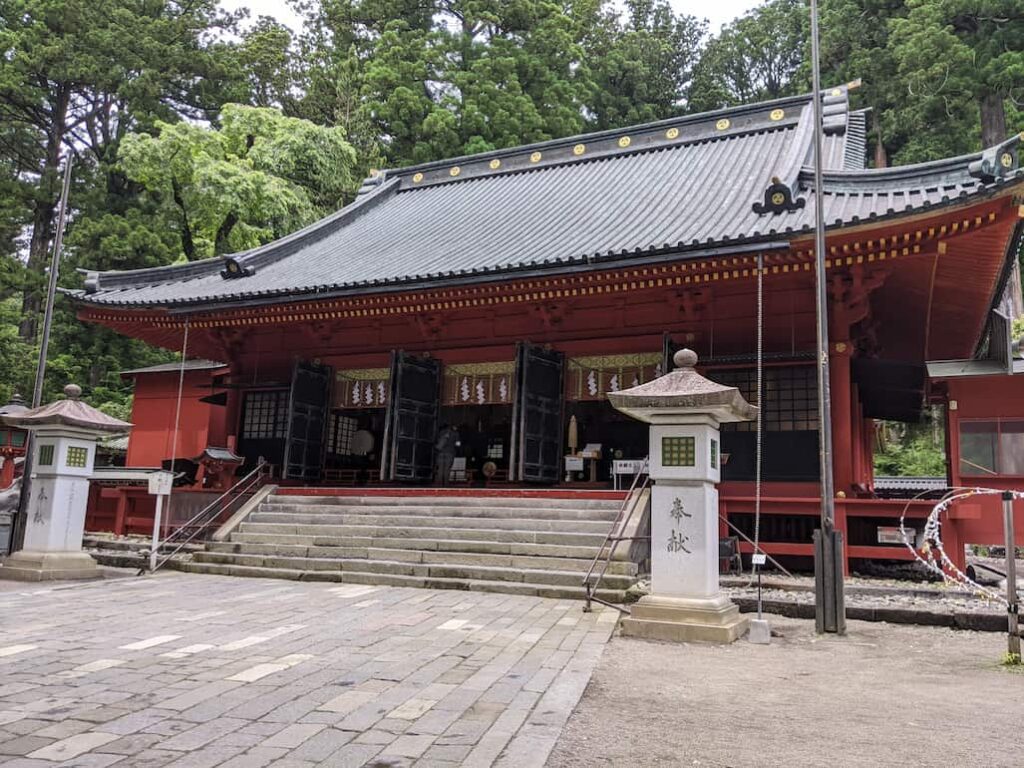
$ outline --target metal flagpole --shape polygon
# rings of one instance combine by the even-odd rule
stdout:
[[[825,268],[825,239],[823,181],[823,135],[818,14],[818,0],[810,0],[814,134],[815,265],[818,362],[818,400],[821,508],[821,528],[814,533],[815,548],[816,628],[818,632],[845,633],[845,620],[843,585],[843,552],[842,533],[835,530],[830,381],[827,290]]]
[[[59,271],[59,266],[67,211],[73,156],[69,153],[65,163],[61,198],[58,213],[58,221],[50,269],[42,330],[31,404],[32,409],[41,405],[53,311]],[[34,432],[30,431],[26,441],[22,478],[22,487],[16,523],[17,528],[12,539],[11,553],[23,547],[27,516],[27,509],[31,483]]]

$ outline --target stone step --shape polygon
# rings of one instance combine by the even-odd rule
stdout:
[[[606,537],[609,526],[605,524],[604,531],[589,533],[582,532],[522,530],[487,527],[483,528],[461,527],[369,525],[301,525],[274,523],[252,523],[246,522],[239,525],[239,532],[243,534],[292,535],[341,538],[351,536],[400,538],[461,539],[480,541],[492,541],[570,545],[579,546],[601,546]]]
[[[619,511],[618,507],[611,509],[584,509],[535,507],[527,508],[521,507],[442,504],[428,505],[376,505],[363,507],[339,503],[331,505],[319,504],[270,502],[269,498],[263,502],[257,512],[261,513],[366,516],[466,517],[483,519],[488,518],[555,520],[614,521]]]
[[[378,506],[400,506],[404,507],[427,506],[487,507],[565,509],[618,510],[622,503],[620,498],[606,499],[550,497],[545,496],[523,497],[510,494],[497,496],[404,496],[400,495],[384,496],[328,496],[294,495],[279,491],[267,498],[266,504],[304,504],[324,506],[340,505],[369,507]]]
[[[258,511],[251,514],[247,522],[254,524],[285,524],[297,526],[390,526],[406,528],[415,527],[472,528],[565,532],[570,533],[595,533],[606,534],[612,521],[572,520],[558,520],[523,518],[454,517],[436,515],[387,515],[328,513],[316,514],[282,513]]]
[[[545,557],[581,558],[590,561],[596,556],[600,545],[583,546],[505,541],[439,538],[395,538],[387,536],[348,536],[344,537],[249,533],[233,533],[226,544],[238,543],[255,546],[284,546],[324,548],[390,548],[447,551],[470,553],[518,555]]]
[[[586,593],[582,586],[569,586],[508,581],[491,581],[472,579],[440,577],[412,576],[397,574],[331,570],[315,571],[281,568],[272,568],[193,561],[176,563],[174,567],[187,572],[309,581],[321,581],[360,584],[472,591],[482,591],[563,599],[583,599]],[[622,603],[625,597],[625,590],[599,589],[594,593],[598,597],[611,603]]]
[[[593,558],[582,558],[484,553],[429,549],[413,549],[396,547],[350,546],[313,546],[282,544],[254,544],[229,541],[225,542],[211,542],[207,548],[210,552],[221,553],[293,558],[389,560],[404,562],[445,565],[475,565],[504,568],[573,571],[584,573],[591,567]],[[616,561],[609,565],[608,573],[636,576],[638,569],[635,563]]]
[[[193,555],[194,562],[307,571],[336,571],[392,574],[430,578],[442,578],[484,581],[505,581],[568,586],[581,585],[583,573],[579,571],[546,570],[437,563],[406,562],[395,560],[377,560],[334,558],[287,557],[226,553],[206,551]],[[608,588],[628,589],[635,581],[634,577],[618,574],[607,574],[601,583]]]

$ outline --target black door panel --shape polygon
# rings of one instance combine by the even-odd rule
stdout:
[[[517,347],[516,363],[515,438],[513,448],[515,452],[514,479],[527,482],[556,483],[560,475],[562,448],[563,367],[564,359],[562,353],[523,343]]]
[[[388,401],[385,434],[385,449],[382,456],[382,478],[412,482],[427,482],[433,478],[433,456],[440,392],[440,365],[437,360],[410,355],[397,350],[392,356],[391,379],[391,396]]]
[[[295,366],[289,398],[288,421],[283,469],[283,478],[310,481],[320,480],[323,463],[324,440],[331,394],[331,368],[317,363],[298,361]]]

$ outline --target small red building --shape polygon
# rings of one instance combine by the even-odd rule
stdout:
[[[278,466],[286,484],[417,484],[431,481],[435,434],[444,423],[459,429],[461,477],[468,483],[581,484],[565,459],[568,424],[574,423],[579,446],[599,445],[597,481],[610,484],[615,461],[646,455],[646,430],[612,410],[605,394],[659,376],[679,345],[697,350],[707,376],[740,387],[764,414],[765,548],[774,554],[809,558],[819,505],[815,345],[811,102],[803,96],[377,173],[350,206],[284,239],[230,257],[140,271],[91,273],[75,297],[81,318],[196,358],[224,361],[186,365],[177,447],[172,445],[179,369],[137,371],[129,466],[193,458],[210,446],[231,449],[251,464],[262,455]],[[964,479],[958,445],[970,419],[996,420],[996,443],[1015,451],[1013,411],[1024,384],[1008,374],[968,382],[929,374],[928,361],[982,359],[1006,330],[995,321],[1022,238],[1020,136],[973,155],[913,166],[865,170],[865,113],[850,110],[846,86],[825,93],[825,203],[836,509],[850,559],[910,556],[901,546],[879,544],[878,527],[893,525],[905,502],[877,498],[873,488],[874,419],[918,420],[928,397],[950,402],[951,482]],[[736,425],[722,435],[729,459],[721,489],[722,512],[742,530],[752,529],[754,436],[752,425]],[[757,259],[764,262],[766,383],[760,399],[754,389]],[[996,473],[1018,468],[1000,452]],[[910,514],[919,520],[931,506],[917,501]]]
[[[12,484],[15,478],[16,463],[25,457],[28,433],[22,429],[0,425],[0,490],[7,488]],[[20,414],[28,410],[24,400],[16,393],[7,404],[0,407],[0,416]]]

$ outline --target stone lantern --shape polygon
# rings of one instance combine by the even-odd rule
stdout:
[[[737,389],[720,385],[696,373],[697,354],[684,348],[673,357],[677,369],[652,381],[607,395],[615,408],[650,425],[649,474],[654,483],[651,498],[651,592],[635,605],[630,617],[623,621],[623,634],[651,639],[729,643],[741,636],[747,628],[747,620],[739,615],[738,608],[719,591],[719,510],[717,485],[721,476],[720,423],[755,420],[758,408],[747,403]]]
[[[93,578],[101,575],[95,560],[81,550],[90,479],[93,469],[97,439],[104,435],[126,432],[133,425],[113,418],[80,401],[81,388],[69,384],[64,391],[67,399],[16,414],[0,417],[5,425],[33,432],[32,471],[23,549],[9,556],[0,567],[0,578],[28,581]]]
[[[15,460],[24,456],[27,439],[27,432],[22,429],[12,427],[0,426],[0,491],[13,484],[15,472]],[[0,417],[7,416],[14,416],[25,413],[28,409],[20,395],[14,394],[6,405],[0,406]]]

